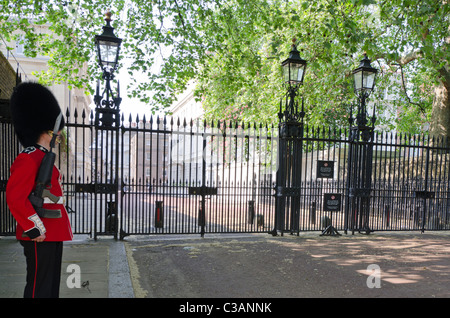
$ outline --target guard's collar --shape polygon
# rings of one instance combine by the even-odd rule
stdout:
[[[38,144],[35,144],[36,149],[38,149],[44,152],[45,153],[49,152],[49,150],[43,146]]]

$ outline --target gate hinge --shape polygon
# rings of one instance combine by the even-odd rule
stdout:
[[[6,190],[7,180],[0,180],[0,192],[5,192]]]
[[[117,184],[102,183],[98,183],[96,184],[75,184],[75,192],[78,193],[87,193],[106,194],[112,194],[116,193],[118,188]]]
[[[294,197],[298,197],[301,195],[301,191],[300,187],[289,187],[277,186],[275,187],[276,193],[275,195],[279,197],[286,196]]]
[[[415,197],[418,198],[427,199],[431,199],[435,198],[435,192],[433,191],[415,191]]]
[[[202,186],[200,187],[189,187],[189,194],[192,195],[217,195],[217,187],[210,187]]]

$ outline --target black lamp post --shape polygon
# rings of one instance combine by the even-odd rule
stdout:
[[[100,81],[97,81],[96,93],[94,97],[94,101],[96,105],[95,114],[95,125],[96,129],[95,148],[95,173],[93,180],[95,184],[94,191],[99,192],[105,195],[105,205],[100,204],[100,209],[96,211],[97,216],[93,217],[95,226],[105,227],[99,232],[109,235],[113,235],[117,238],[119,224],[118,223],[118,207],[119,171],[117,168],[119,160],[119,144],[120,106],[121,100],[120,96],[119,83],[117,83],[117,90],[115,94],[111,88],[111,82],[114,78],[114,71],[117,70],[120,47],[122,40],[114,35],[114,29],[111,25],[111,13],[107,12],[105,18],[106,24],[103,28],[103,34],[95,36],[95,42],[98,58],[98,63],[103,72],[102,78],[105,80],[105,88],[100,95]],[[96,231],[94,239],[98,233]]]
[[[103,34],[94,36],[98,59],[98,63],[103,72],[102,78],[105,80],[105,88],[102,94],[100,96],[100,84],[98,80],[94,100],[96,106],[96,125],[111,126],[115,123],[119,124],[119,112],[121,100],[120,95],[119,82],[117,85],[117,94],[115,97],[110,84],[114,77],[113,72],[117,69],[120,47],[122,39],[116,37],[113,32],[114,28],[110,26],[111,20],[111,14],[109,11],[105,16],[106,25],[103,28]]]
[[[371,66],[370,61],[364,53],[364,58],[360,61],[360,65],[353,71],[354,91],[358,98],[358,104],[356,120],[356,125],[353,125],[355,120],[351,110],[349,122],[350,126],[348,166],[348,198],[346,204],[346,212],[345,231],[351,229],[353,234],[355,230],[369,234],[371,231],[369,225],[369,221],[371,186],[374,130],[375,119],[375,106],[374,106],[370,127],[368,124],[368,119],[366,101],[372,92],[374,88],[377,70]]]
[[[279,138],[277,160],[278,169],[276,176],[275,198],[276,208],[274,229],[269,233],[276,236],[278,231],[282,233],[286,231],[295,232],[299,233],[299,220],[301,181],[302,146],[303,138],[303,119],[305,114],[302,101],[301,110],[299,110],[299,105],[296,99],[299,87],[302,85],[306,67],[306,61],[301,59],[295,43],[296,39],[293,39],[292,48],[288,58],[282,62],[283,78],[287,91],[285,98],[285,105],[283,111],[283,100],[280,101],[279,121]]]

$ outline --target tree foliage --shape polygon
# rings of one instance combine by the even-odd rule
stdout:
[[[147,103],[154,110],[166,110],[191,79],[198,83],[196,94],[203,102],[207,117],[226,120],[276,122],[279,103],[285,90],[282,85],[280,64],[288,55],[293,37],[302,56],[308,62],[306,77],[301,92],[305,99],[307,119],[310,123],[340,126],[346,125],[350,107],[354,102],[351,73],[365,52],[380,71],[376,89],[371,98],[377,108],[378,125],[403,131],[415,132],[431,121],[431,110],[435,99],[435,87],[449,85],[449,42],[450,8],[447,0],[315,0],[155,0],[147,1],[125,0],[97,1],[89,0],[67,1],[14,0],[0,2],[0,34],[7,40],[16,36],[13,32],[19,30],[25,34],[26,53],[31,56],[46,55],[50,57],[48,72],[40,74],[40,80],[47,83],[65,81],[74,86],[88,88],[92,76],[99,76],[93,43],[94,35],[100,33],[104,23],[103,15],[108,8],[112,11],[117,35],[123,38],[122,57],[128,61],[127,70],[132,80],[127,90],[129,95]],[[40,34],[35,26],[45,23],[49,24],[52,34]],[[88,77],[79,76],[79,70],[86,61],[89,65]]]

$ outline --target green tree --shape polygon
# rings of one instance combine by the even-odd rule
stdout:
[[[309,124],[346,125],[350,105],[355,101],[350,75],[365,51],[380,71],[375,92],[371,97],[377,108],[378,125],[414,133],[429,124],[434,134],[448,136],[450,129],[449,73],[450,11],[448,0],[319,0],[315,1],[303,0],[157,0],[147,1],[125,0],[97,1],[89,0],[67,1],[16,0],[0,2],[0,34],[7,40],[14,36],[13,32],[19,30],[25,34],[26,51],[30,55],[42,54],[50,57],[48,72],[39,75],[42,82],[65,81],[72,85],[89,89],[89,83],[93,76],[100,76],[96,66],[93,39],[103,25],[103,14],[110,7],[117,35],[123,38],[122,57],[127,57],[131,62],[127,70],[131,78],[137,78],[137,74],[146,74],[146,80],[133,80],[127,90],[129,95],[148,103],[153,110],[166,109],[190,79],[198,82],[196,94],[203,101],[207,117],[240,121],[257,121],[276,122],[279,103],[283,97],[280,64],[288,55],[291,41],[295,37],[302,57],[309,62],[302,90]],[[39,34],[34,26],[48,22],[53,34]],[[89,65],[88,77],[79,77],[79,70],[86,61]],[[386,102],[387,93],[395,99]],[[383,116],[391,112],[394,117]]]
[[[306,99],[308,123],[345,126],[350,105],[355,100],[351,80],[351,70],[357,66],[363,52],[367,52],[375,67],[380,69],[376,89],[371,98],[377,108],[378,125],[403,131],[416,132],[429,125],[437,135],[447,135],[450,122],[443,122],[450,112],[450,105],[448,101],[449,19],[449,5],[445,1],[298,1],[271,2],[271,6],[254,6],[267,9],[260,19],[255,14],[252,19],[241,20],[239,1],[229,2],[228,10],[233,11],[223,23],[221,35],[235,31],[235,37],[227,36],[228,41],[236,39],[233,43],[226,42],[222,50],[211,58],[207,74],[201,82],[202,94],[205,98],[206,109],[211,116],[227,115],[233,119],[240,115],[243,119],[266,118],[272,121],[276,120],[277,105],[283,91],[280,83],[281,77],[279,65],[288,55],[290,38],[296,37],[302,57],[309,61],[302,94]],[[237,60],[232,59],[237,55],[228,53],[241,44],[247,46]],[[255,54],[244,55],[246,49]],[[239,39],[238,34],[246,39],[247,43]],[[244,29],[245,23],[252,25]],[[391,96],[391,100],[386,100],[386,96]]]

